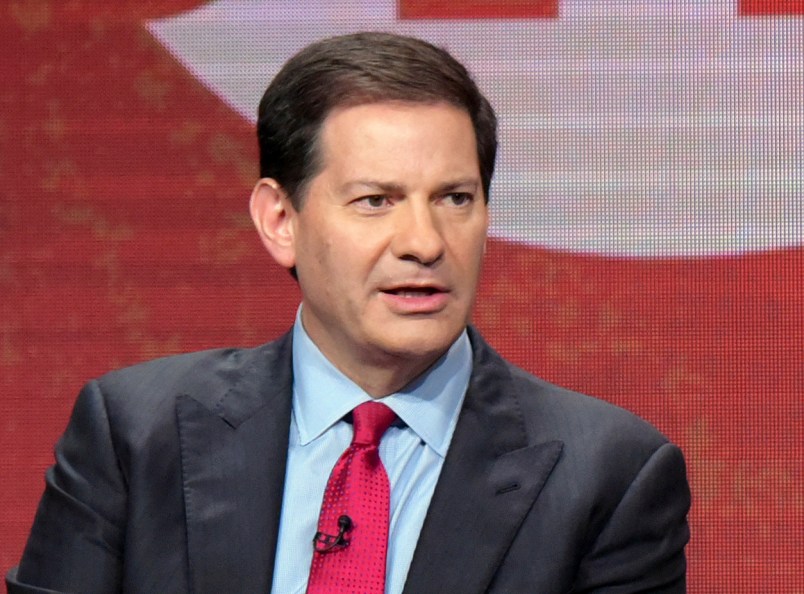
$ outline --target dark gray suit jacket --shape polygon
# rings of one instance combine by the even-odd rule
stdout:
[[[290,337],[251,350],[218,350],[161,359],[105,375],[83,388],[66,431],[56,448],[56,465],[47,472],[47,484],[20,566],[9,573],[6,581],[11,594],[36,592],[219,593],[267,593],[271,587],[286,460],[291,404],[292,376]],[[506,363],[470,328],[474,354],[473,374],[459,421],[418,542],[405,587],[408,594],[445,593],[684,592],[686,521],[690,498],[681,452],[648,424],[622,409],[548,384]]]

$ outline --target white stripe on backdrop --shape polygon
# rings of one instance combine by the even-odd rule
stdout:
[[[242,116],[253,121],[260,96],[269,80],[292,53],[320,37],[361,30],[386,30],[415,35],[446,47],[469,66],[497,109],[501,120],[501,151],[492,196],[492,236],[556,249],[640,257],[732,254],[804,245],[804,17],[754,18],[737,16],[736,2],[564,0],[559,19],[399,21],[394,1],[369,2],[220,0],[178,16],[149,23],[150,32],[200,80]]]

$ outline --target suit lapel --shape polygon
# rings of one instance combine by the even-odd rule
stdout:
[[[271,585],[286,463],[292,389],[291,339],[287,336],[279,341],[251,351],[235,351],[222,361],[212,382],[179,398],[177,404],[177,415],[181,444],[182,476],[186,515],[190,590],[196,594],[210,594],[222,592],[269,592]]]
[[[472,593],[485,591],[520,525],[557,461],[563,444],[557,440],[530,444],[511,378],[509,367],[470,329],[474,352],[472,378],[447,456],[427,514],[403,591],[410,594],[426,592],[455,592]]]

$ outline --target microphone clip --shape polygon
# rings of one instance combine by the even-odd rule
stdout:
[[[346,538],[346,534],[351,531],[353,527],[353,523],[350,517],[346,515],[341,515],[338,519],[338,528],[339,530],[337,535],[330,535],[317,531],[313,539],[314,551],[320,553],[327,553],[346,548],[350,541]]]

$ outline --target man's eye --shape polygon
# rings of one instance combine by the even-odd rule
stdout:
[[[374,195],[370,196],[364,196],[357,201],[365,206],[372,208],[380,208],[384,206],[388,203],[388,197],[381,195]]]
[[[474,198],[472,194],[464,192],[458,192],[454,193],[449,193],[446,197],[450,204],[456,206],[463,206],[471,202]]]

